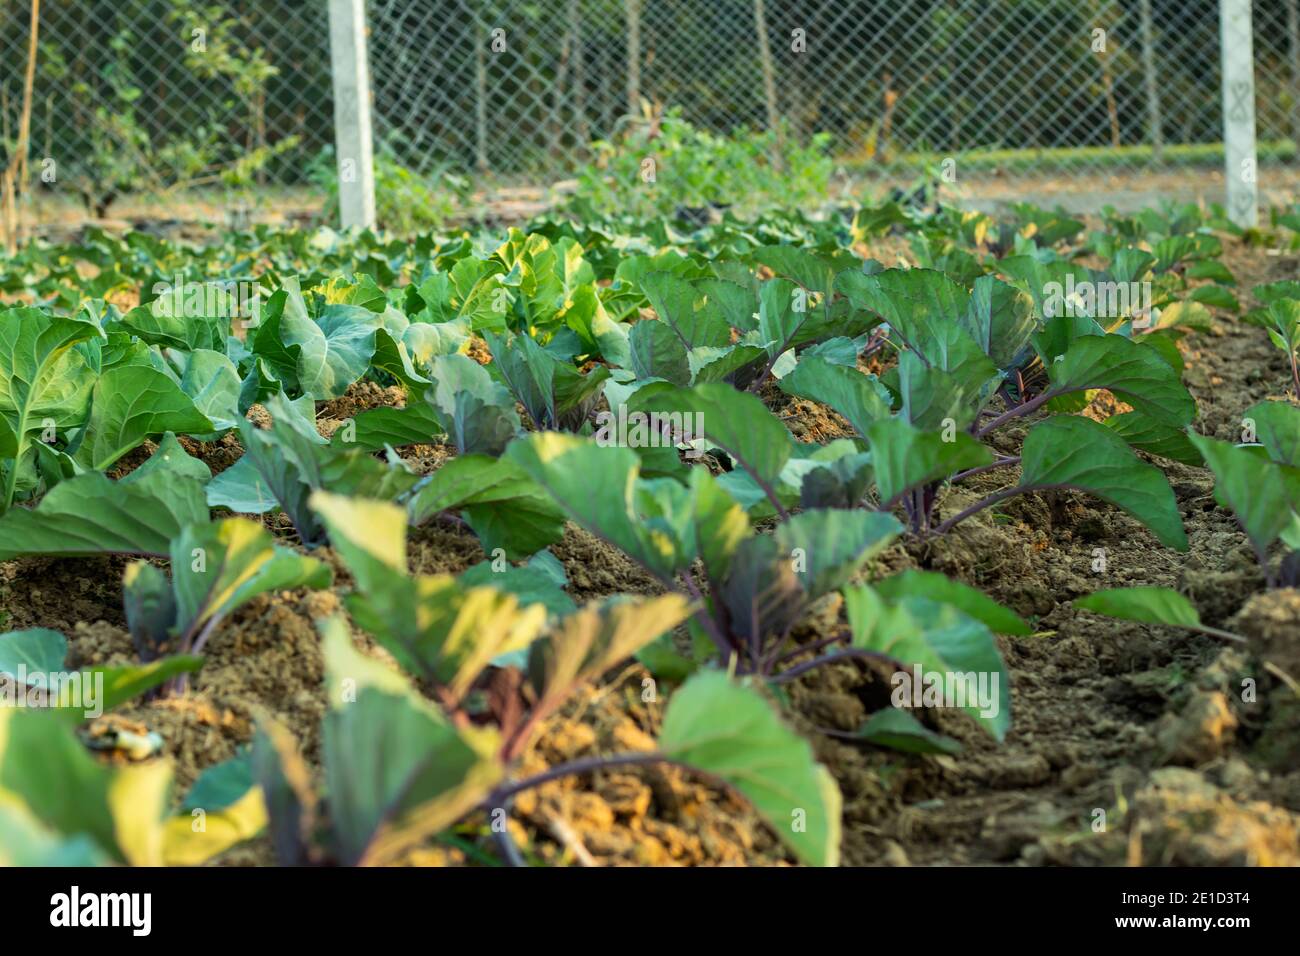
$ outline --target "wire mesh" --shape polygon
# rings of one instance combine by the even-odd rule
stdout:
[[[841,173],[862,180],[906,178],[948,161],[957,178],[1018,199],[1101,187],[1157,197],[1186,184],[1212,188],[1222,164],[1217,0],[377,0],[368,0],[368,22],[376,139],[381,171],[398,167],[429,178],[451,173],[502,182],[540,184],[568,178],[591,156],[591,141],[618,141],[624,130],[670,109],[710,133],[774,129],[801,142],[821,132]],[[334,172],[327,5],[319,0],[42,0],[31,143],[32,168],[56,174],[36,188],[62,187],[94,211],[122,193],[170,193],[190,187],[324,190]],[[1292,188],[1300,123],[1300,0],[1258,0],[1254,3],[1256,96],[1262,187]],[[0,13],[0,144],[12,151],[22,95],[30,0],[7,0]]]

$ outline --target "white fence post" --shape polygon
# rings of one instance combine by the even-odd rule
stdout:
[[[1226,206],[1230,220],[1243,228],[1256,226],[1258,222],[1256,123],[1251,0],[1220,0],[1220,17]]]
[[[366,35],[365,0],[329,0],[330,39],[341,221],[344,227],[369,227],[375,225],[375,203],[371,102]]]

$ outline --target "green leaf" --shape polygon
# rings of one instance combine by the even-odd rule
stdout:
[[[218,431],[236,428],[242,417],[239,408],[241,382],[236,367],[226,355],[216,351],[198,350],[188,353],[179,353],[173,360],[179,369],[181,390],[189,397],[198,411],[210,420]]]
[[[888,601],[895,603],[908,596],[925,597],[952,606],[987,626],[994,632],[1007,635],[1026,636],[1032,633],[1032,628],[1021,618],[1010,610],[995,602],[980,591],[937,572],[909,569],[903,572],[874,583],[876,591]]]
[[[848,297],[853,306],[877,315],[903,343],[920,354],[926,364],[950,367],[944,360],[945,344],[949,339],[956,320],[967,313],[970,296],[963,288],[943,273],[928,269],[891,269],[872,275],[851,271],[841,272],[835,279],[836,288]]]
[[[1175,372],[1151,346],[1131,340],[1121,335],[1083,335],[1074,340],[1061,358],[1048,366],[1052,395],[1059,395],[1074,391],[1104,388],[1156,421],[1180,428],[1190,422],[1195,414],[1195,403]]]
[[[872,714],[854,736],[869,743],[903,752],[930,754],[955,754],[961,752],[962,746],[959,741],[926,728],[919,720],[908,711],[895,707],[888,707]]]
[[[659,744],[665,755],[726,781],[748,799],[788,847],[806,864],[835,867],[839,861],[841,801],[840,791],[828,771],[815,762],[810,745],[783,724],[772,707],[756,692],[733,682],[724,674],[710,671],[697,674],[672,695],[665,713]]]
[[[546,620],[546,609],[541,603],[522,607],[516,594],[493,587],[466,588],[449,575],[407,577],[405,573],[404,537],[405,525],[401,509],[383,503],[354,501],[318,491],[311,503],[326,521],[332,541],[353,572],[359,589],[348,598],[348,606],[358,624],[374,635],[407,670],[445,686],[456,699],[464,695],[484,668],[497,656],[525,648],[537,637]]]
[[[1216,476],[1215,497],[1220,504],[1234,513],[1258,554],[1262,555],[1295,520],[1295,515],[1300,512],[1300,469],[1276,463],[1265,456],[1265,449],[1236,446],[1190,432],[1190,439],[1204,457],[1206,465]]]
[[[436,357],[430,365],[430,374],[437,385],[426,393],[426,399],[432,403],[435,415],[442,427],[452,437],[460,454],[478,453],[498,456],[512,438],[520,431],[521,424],[509,390],[494,382],[486,369],[465,355],[456,354]]]
[[[216,284],[190,283],[175,286],[151,301],[129,310],[112,328],[122,328],[143,342],[161,347],[188,351],[198,349],[223,350],[231,329],[231,318],[239,308],[235,302],[224,316],[220,308],[208,308],[208,291],[219,292]],[[192,297],[197,292],[197,298],[185,299],[187,285]]]
[[[488,335],[496,368],[539,429],[555,429],[576,430],[586,421],[610,376],[609,368],[597,365],[584,376],[570,362],[558,359],[527,335],[516,336],[508,341],[503,337]]]
[[[9,799],[18,801],[47,827],[66,836],[83,835],[118,862],[154,867],[162,863],[162,824],[172,770],[166,762],[114,768],[101,764],[84,749],[68,724],[58,713],[0,707],[0,807]]]
[[[914,707],[927,680],[938,678],[960,687],[963,699],[945,700],[945,706],[962,707],[1000,742],[1011,726],[1011,701],[1009,677],[997,649],[996,639],[986,625],[951,605],[920,596],[906,596],[887,606],[878,592],[867,586],[844,589],[845,604],[854,646],[883,653],[908,668],[919,668],[921,673],[911,675],[912,695],[903,692],[908,685],[895,682],[894,704]],[[988,700],[980,700],[981,690],[988,692]]]
[[[29,308],[0,309],[0,458],[16,459],[8,468],[8,493],[0,505],[9,507],[17,464],[22,462],[34,434],[41,433],[51,421],[57,430],[81,424],[95,379],[83,354],[74,345],[94,339],[103,340],[104,334],[94,322],[84,319],[51,316],[40,310]]]
[[[34,509],[13,509],[0,519],[0,561],[32,554],[80,556],[114,553],[167,556],[171,539],[184,527],[209,520],[202,484],[192,479],[174,477],[163,470],[136,481],[122,480],[115,483],[97,471],[63,481],[47,494]]]
[[[858,510],[847,512],[829,509],[804,511],[780,524],[774,533],[778,551],[794,564],[795,574],[811,601],[846,584],[866,562],[886,548],[904,529],[892,515],[880,512]]]
[[[324,721],[321,744],[334,845],[342,862],[351,865],[382,865],[395,862],[403,852],[451,825],[478,804],[503,775],[503,767],[494,759],[500,743],[495,731],[468,727],[459,731],[407,686],[399,693],[373,686],[362,686],[352,702],[336,698]],[[328,680],[332,683],[357,676],[349,664],[355,654],[340,654],[339,643],[350,645],[345,628],[337,624],[326,630],[325,647]]]
[[[645,527],[633,507],[633,493],[641,461],[630,448],[604,446],[562,433],[546,432],[534,434],[511,443],[504,457],[520,467],[548,492],[572,520],[587,530],[604,538],[661,578],[670,577],[684,560],[679,543],[662,530]]]
[[[1113,617],[1142,623],[1192,628],[1201,628],[1201,620],[1196,608],[1181,594],[1169,588],[1155,587],[1133,587],[1100,590],[1073,601],[1074,607]]]
[[[1159,469],[1138,459],[1123,440],[1101,424],[1078,416],[1057,416],[1037,424],[1029,430],[1022,450],[1022,473],[1018,487],[1023,490],[1058,487],[1079,488],[1120,508],[1150,528],[1162,543],[1179,551],[1186,551],[1188,546],[1174,494],[1165,476]]]
[[[481,455],[462,455],[444,463],[409,503],[410,523],[420,524],[442,511],[463,510],[469,523],[482,540],[485,552],[490,554],[500,547],[511,561],[524,558],[560,540],[563,536],[564,514],[540,486],[513,462]]]
[[[1300,469],[1300,409],[1290,403],[1265,401],[1252,406],[1243,417],[1243,422],[1254,422],[1255,432],[1260,443],[1264,445],[1272,461]]]
[[[197,672],[205,662],[202,657],[190,655],[176,655],[143,664],[91,668],[81,672],[82,681],[95,680],[101,675],[103,679],[103,696],[95,703],[98,710],[106,712],[152,689],[181,674]],[[81,712],[86,709],[81,703],[71,699],[61,700],[58,706]]]
[[[867,432],[878,491],[882,503],[888,503],[910,488],[951,477],[960,471],[988,464],[994,459],[989,449],[965,432],[953,430],[951,441],[945,441],[942,432],[923,432],[899,418],[888,418],[872,423]]]
[[[576,606],[571,598],[547,571],[537,567],[507,565],[501,570],[496,570],[491,561],[484,561],[469,568],[458,576],[459,583],[466,588],[492,588],[516,596],[521,607],[527,607],[537,604],[544,606],[551,617],[563,617],[575,611]]]
[[[1183,430],[1153,419],[1141,412],[1133,411],[1110,416],[1103,423],[1128,443],[1133,448],[1184,463],[1199,466],[1204,460]]]
[[[376,329],[382,324],[381,316],[359,306],[335,304],[325,306],[318,320],[310,317],[296,277],[288,277],[263,310],[263,322],[254,338],[254,351],[265,358],[296,388],[318,400],[339,397],[364,374],[375,351]]]
[[[6,680],[16,680],[20,667],[31,673],[47,674],[63,670],[67,649],[67,639],[59,632],[43,628],[32,628],[0,634],[0,675],[5,675]]]
[[[354,419],[354,432],[341,427],[330,440],[335,444],[349,444],[365,450],[382,450],[387,444],[397,448],[410,445],[431,443],[445,433],[438,414],[430,403],[416,400],[403,408],[380,407],[363,412]]]
[[[202,808],[209,812],[226,808],[238,802],[255,783],[251,749],[244,748],[234,757],[206,768],[200,774],[181,804],[181,810],[187,812],[196,808]]]
[[[111,861],[94,841],[83,835],[65,837],[46,826],[20,803],[0,801],[0,867],[83,867],[106,866]]]
[[[785,427],[755,396],[737,391],[729,385],[717,382],[684,389],[665,383],[653,383],[637,390],[628,405],[635,411],[664,413],[685,416],[700,415],[705,436],[760,482],[770,484],[775,481],[790,456],[792,439]]]
[[[960,322],[998,369],[1010,368],[1028,344],[1036,325],[1033,300],[1028,294],[990,276],[982,276],[975,281],[967,309]]]
[[[869,376],[854,368],[830,362],[823,358],[804,355],[792,371],[779,380],[779,387],[788,394],[820,402],[842,415],[865,438],[872,423],[890,417],[889,401],[880,393],[883,388]]]
[[[641,379],[661,379],[683,387],[691,382],[692,376],[688,351],[680,337],[666,322],[645,318],[634,325],[629,336],[630,369]]]
[[[333,577],[328,565],[275,544],[274,539],[260,524],[241,518],[228,518],[221,521],[187,526],[173,541],[170,549],[178,627],[187,634],[195,634],[210,621],[218,621],[255,596],[273,590],[286,590],[299,587],[320,588],[328,587]]]
[[[721,347],[730,343],[730,329],[718,310],[708,304],[697,310],[695,304],[702,296],[691,284],[669,273],[656,271],[642,278],[642,288],[660,321],[674,332],[687,350],[701,346]]]
[[[215,430],[214,423],[198,409],[183,389],[164,373],[148,366],[128,365],[107,369],[95,384],[90,419],[74,457],[85,466],[97,470],[107,469],[119,458],[148,438],[167,432],[194,434],[209,434]]]
[[[909,350],[900,354],[897,368],[886,375],[886,381],[895,381],[901,404],[900,417],[924,431],[952,427],[963,431],[974,421],[988,400],[998,379],[998,373],[992,361],[980,351],[979,346],[961,329],[953,325],[948,328],[949,338],[941,358],[944,364],[926,364],[916,351]]]
[[[351,498],[317,490],[310,498],[309,505],[321,518],[329,531],[331,542],[344,559],[361,589],[369,590],[394,573],[407,575],[406,536],[407,519],[404,510],[391,503]]]

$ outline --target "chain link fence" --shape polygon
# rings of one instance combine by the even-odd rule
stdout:
[[[569,178],[593,157],[592,141],[619,143],[624,133],[669,111],[708,132],[765,131],[802,143],[819,133],[841,179],[871,187],[947,167],[971,196],[1056,202],[1077,194],[1126,195],[1141,203],[1191,190],[1216,200],[1222,183],[1222,111],[1217,0],[376,0],[368,0],[369,44],[380,189],[395,170],[437,183],[461,175],[474,183],[542,185]],[[296,196],[319,206],[335,172],[327,3],[316,0],[42,0],[31,132],[32,189],[102,215],[124,196],[176,197],[207,188],[225,204]],[[1300,0],[1258,0],[1254,4],[1256,101],[1262,199],[1276,202],[1297,184],[1295,157],[1300,121]],[[0,144],[12,151],[21,107],[31,0],[4,0],[0,14]]]

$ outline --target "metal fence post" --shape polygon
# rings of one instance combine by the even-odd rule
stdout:
[[[366,37],[365,0],[329,0],[331,64],[332,70],[341,221],[344,227],[369,227],[375,225],[375,203],[371,98]]]
[[[1220,18],[1225,188],[1227,213],[1232,222],[1244,228],[1257,226],[1258,212],[1255,93],[1251,0],[1220,0]]]

